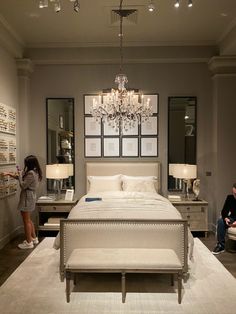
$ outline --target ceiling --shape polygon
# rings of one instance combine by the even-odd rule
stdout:
[[[68,0],[61,0],[62,6],[61,12],[55,13],[51,3],[49,8],[39,9],[38,4],[38,0],[0,0],[0,24],[6,28],[24,47],[80,47],[103,46],[114,46],[118,45],[118,27],[111,24],[111,10],[119,7],[119,0],[80,0],[80,8],[79,13],[74,12],[72,3]],[[192,8],[187,8],[187,0],[181,0],[179,9],[174,8],[174,0],[154,0],[157,9],[152,13],[147,10],[148,0],[128,0],[124,2],[124,8],[133,8],[138,10],[137,19],[133,21],[124,23],[124,45],[128,46],[193,45],[216,45],[220,43],[230,31],[234,28],[236,20],[236,0],[193,0],[194,4]]]

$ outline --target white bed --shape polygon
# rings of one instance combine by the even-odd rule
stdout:
[[[81,247],[130,247],[171,248],[176,252],[182,263],[184,272],[187,272],[187,256],[188,240],[187,223],[181,217],[179,213],[166,198],[162,197],[158,192],[161,190],[160,179],[160,165],[156,162],[122,163],[113,162],[109,163],[86,163],[86,170],[87,178],[91,178],[87,184],[87,193],[72,210],[67,220],[61,222],[60,236],[61,250],[61,260],[60,265],[61,275],[63,278],[65,264],[73,249]],[[117,188],[117,177],[121,179],[121,189]],[[138,187],[141,191],[133,191],[132,189]],[[59,242],[55,242],[55,246],[59,246]],[[138,186],[137,182],[142,182]],[[157,180],[151,179],[156,177]],[[126,176],[118,176],[121,174]],[[126,189],[124,192],[122,187]]]

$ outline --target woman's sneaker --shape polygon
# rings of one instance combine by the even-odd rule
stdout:
[[[225,252],[225,250],[221,245],[217,244],[213,251],[211,252],[215,255]]]
[[[29,244],[26,240],[24,241],[20,244],[18,244],[18,248],[23,249],[30,249],[34,248],[33,242],[32,240]]]
[[[38,237],[34,237],[36,238],[32,238],[33,244],[36,245],[39,243]]]

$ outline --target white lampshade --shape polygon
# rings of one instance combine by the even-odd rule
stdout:
[[[175,164],[175,166],[172,170],[172,174],[175,178],[184,179],[193,179],[197,177],[197,167],[196,165],[182,164]]]
[[[179,164],[169,164],[169,175],[173,176],[175,172],[175,168],[178,167]]]
[[[46,178],[51,179],[64,179],[69,177],[68,173],[68,169],[67,164],[53,164],[51,165],[46,165]]]
[[[66,164],[66,165],[68,169],[68,176],[73,176],[74,174],[74,169],[73,164]]]

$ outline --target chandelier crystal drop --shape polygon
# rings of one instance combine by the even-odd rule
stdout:
[[[117,10],[120,17],[120,31],[119,35],[120,41],[120,73],[116,75],[115,79],[115,83],[118,85],[117,89],[111,89],[111,93],[105,93],[100,95],[97,101],[94,97],[92,106],[90,112],[97,122],[106,122],[109,126],[113,128],[117,131],[120,129],[121,133],[135,127],[139,123],[147,121],[152,114],[152,106],[149,98],[145,98],[145,96],[137,93],[133,90],[127,90],[125,86],[128,82],[127,75],[122,73],[123,59],[123,16],[122,6],[123,0],[121,0],[119,10]]]

